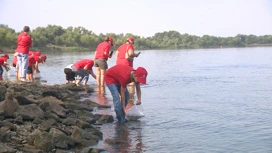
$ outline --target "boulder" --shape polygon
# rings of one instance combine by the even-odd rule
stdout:
[[[44,118],[44,113],[42,109],[35,104],[31,104],[29,105],[25,105],[19,106],[15,113],[14,112],[15,117],[21,116],[23,119],[24,120],[33,120],[37,117],[38,118]]]
[[[17,109],[19,106],[19,105],[16,99],[13,98],[11,94],[7,94],[5,95],[5,99],[4,101],[0,103],[0,113],[2,116],[9,117],[14,117],[14,114]]]

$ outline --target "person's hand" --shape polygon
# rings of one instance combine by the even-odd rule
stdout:
[[[136,103],[136,105],[141,105],[141,101],[139,100],[137,100]]]
[[[10,69],[8,65],[6,68],[5,66],[6,70],[7,71],[11,70]]]
[[[140,52],[138,52],[136,56],[137,57],[142,53]]]
[[[126,116],[126,111],[124,106],[123,108],[124,116]]]

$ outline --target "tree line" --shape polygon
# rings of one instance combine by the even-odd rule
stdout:
[[[207,35],[200,36],[190,35],[186,33],[182,34],[176,31],[170,31],[160,32],[151,37],[143,37],[131,34],[132,33],[122,34],[118,34],[112,33],[102,34],[102,33],[98,35],[91,31],[81,26],[77,27],[73,27],[71,26],[65,29],[63,27],[55,25],[49,25],[46,27],[38,27],[32,30],[30,34],[33,39],[33,44],[32,49],[52,48],[65,50],[69,49],[95,50],[98,44],[104,40],[108,35],[114,39],[114,44],[113,49],[117,49],[120,45],[124,43],[128,37],[135,37],[135,49],[139,50],[156,49],[186,49],[209,48],[217,48],[242,47],[265,46],[272,46],[272,35],[257,36],[255,35],[247,35],[239,34],[234,37],[219,37]],[[17,47],[17,37],[19,33],[13,29],[8,27],[8,25],[0,24],[0,48],[5,48],[13,50]]]

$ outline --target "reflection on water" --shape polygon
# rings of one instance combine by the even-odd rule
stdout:
[[[114,152],[127,153],[133,152],[136,153],[140,153],[145,151],[145,146],[142,139],[141,130],[142,130],[141,123],[140,121],[133,121],[135,122],[123,123],[119,123],[115,122],[114,124],[109,124],[103,127],[101,130],[104,131],[104,139],[105,143],[100,146],[102,146],[109,152],[116,153]]]
[[[104,125],[100,127],[100,129],[103,133],[103,141],[99,142],[99,144],[95,147],[99,147],[104,148],[109,152],[114,153],[118,152],[125,153],[131,153],[129,152],[139,153],[143,152],[145,147],[143,146],[141,131],[142,129],[140,120],[136,121],[132,121],[125,123],[118,123],[116,119],[114,123],[102,124]],[[112,109],[106,109],[102,108],[100,109],[96,109],[94,113],[105,114],[110,114],[114,116],[115,119],[115,112],[110,93],[106,88],[97,87],[96,85],[95,90],[95,94],[90,95],[87,99],[89,99],[98,103],[101,105],[110,105]]]
[[[101,87],[97,86],[96,89],[96,101],[94,101],[101,105],[108,105],[109,103],[109,101],[105,95],[105,87]]]

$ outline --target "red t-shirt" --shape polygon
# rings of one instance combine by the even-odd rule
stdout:
[[[108,57],[109,56],[104,55],[104,51],[105,52],[108,54],[109,54],[111,46],[108,42],[105,41],[101,43],[97,46],[96,51],[96,55],[95,59],[106,59],[107,61]]]
[[[28,55],[31,56],[31,55],[40,56],[41,54],[41,52],[40,51],[34,52],[36,51],[29,51]]]
[[[134,70],[132,67],[125,65],[115,65],[107,70],[105,74],[105,80],[106,84],[116,84],[120,85],[124,88],[126,88],[127,84],[131,83],[131,71],[135,71]]]
[[[133,61],[129,60],[128,61],[125,57],[129,49],[135,50],[134,49],[133,45],[125,43],[126,44],[122,44],[118,49],[118,53],[119,51],[117,58],[116,64],[128,65],[129,66],[133,67]]]
[[[35,62],[39,62],[39,56],[31,55],[33,56],[29,56],[28,61],[28,66],[32,66],[33,65],[37,63]]]
[[[6,61],[7,63],[7,58],[5,57],[0,57],[0,65],[3,65]]]
[[[92,68],[94,64],[93,60],[85,59],[82,60],[77,62],[78,63],[73,64],[73,66],[77,69],[83,69],[86,65],[88,70],[92,70]]]
[[[24,54],[28,54],[29,52],[30,46],[31,48],[32,41],[31,37],[25,32],[22,33],[18,35],[17,47],[16,52],[22,53]]]

